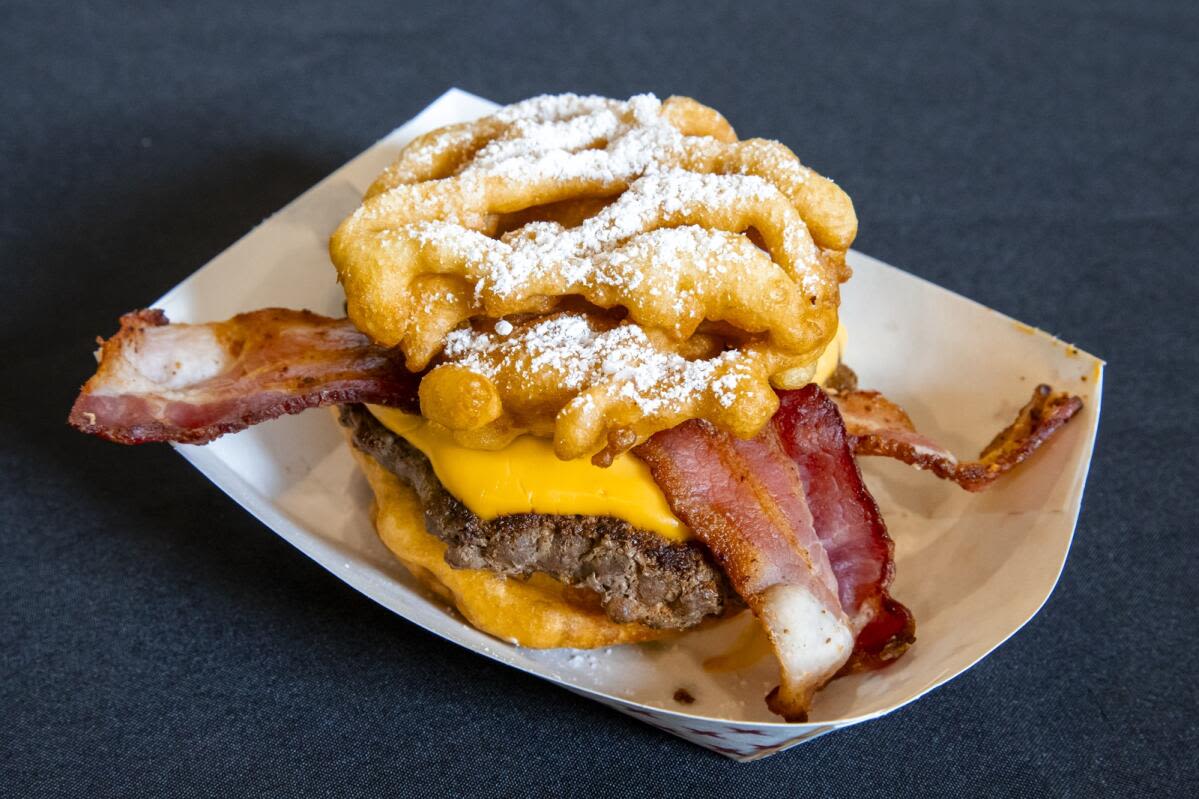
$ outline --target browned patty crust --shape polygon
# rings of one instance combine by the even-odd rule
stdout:
[[[737,600],[705,549],[696,542],[674,542],[613,517],[530,513],[506,515],[483,521],[443,487],[423,453],[385,427],[362,405],[341,406],[340,422],[351,431],[353,444],[413,488],[422,503],[427,530],[448,545],[444,559],[455,568],[484,569],[516,578],[542,571],[565,584],[594,591],[608,616],[619,623],[638,622],[656,628],[687,629],[709,615],[720,615]]]

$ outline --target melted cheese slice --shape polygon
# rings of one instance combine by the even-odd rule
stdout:
[[[692,533],[672,512],[644,462],[627,453],[617,456],[608,468],[597,467],[586,458],[564,461],[555,456],[551,440],[525,434],[500,451],[470,449],[457,444],[447,430],[416,415],[385,407],[370,405],[370,412],[386,427],[420,450],[429,460],[443,487],[485,521],[506,514],[529,513],[612,516],[676,542],[692,538]],[[818,360],[814,381],[822,383],[834,372],[845,344],[845,331],[839,327],[837,336]]]
[[[514,513],[605,515],[618,518],[676,541],[690,538],[690,531],[671,512],[665,498],[644,463],[628,453],[618,456],[608,468],[597,467],[585,458],[563,461],[556,457],[549,439],[524,434],[499,451],[469,449],[456,443],[449,431],[418,416],[386,407],[367,406],[380,422],[426,455],[443,486],[483,520]]]
[[[826,347],[817,361],[812,381],[823,386],[835,371],[845,350],[847,335],[844,326],[838,325],[834,338]]]

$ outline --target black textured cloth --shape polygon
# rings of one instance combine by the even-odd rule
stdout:
[[[1194,3],[817,4],[483,3],[49,3],[0,3],[0,327],[0,470],[0,796],[25,796],[790,795],[1011,796],[1194,795],[1197,772],[1195,433],[1199,224],[1199,19]],[[908,708],[755,764],[737,764],[434,638],[355,593],[247,515],[166,447],[121,448],[72,433],[63,421],[76,389],[90,371],[93,336],[113,331],[118,314],[152,300],[311,184],[419,110],[451,84],[503,102],[568,89],[623,97],[640,90],[691,95],[722,110],[742,133],[781,139],[848,190],[862,219],[858,248],[1078,344],[1110,361],[1098,447],[1075,543],[1063,580],[1041,615],[976,668]]]

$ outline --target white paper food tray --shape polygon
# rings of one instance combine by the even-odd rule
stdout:
[[[862,468],[896,542],[897,575],[891,593],[910,608],[917,621],[917,643],[892,667],[836,680],[818,695],[808,724],[783,724],[767,710],[762,698],[778,680],[772,656],[741,672],[709,673],[702,660],[728,649],[752,620],[744,617],[674,642],[594,650],[524,650],[478,632],[422,590],[377,539],[368,515],[372,497],[329,413],[315,411],[265,424],[206,445],[177,448],[195,467],[270,528],[351,586],[413,623],[468,649],[533,674],[714,751],[742,760],[763,757],[825,733],[891,712],[968,669],[1025,624],[1046,601],[1061,572],[1077,519],[1099,416],[1103,362],[1037,330],[859,253],[849,253],[855,276],[845,287],[842,317],[850,335],[847,359],[866,387],[881,390],[908,409],[920,430],[969,458],[1014,416],[1039,381],[1082,395],[1086,408],[1048,446],[986,493],[975,495],[900,464],[865,458]],[[327,238],[402,145],[421,132],[488,113],[493,103],[452,89],[415,117],[280,211],[157,301],[173,321],[206,321],[265,306],[303,307],[339,317],[343,298],[327,253]],[[673,698],[680,687],[695,699],[685,706]]]

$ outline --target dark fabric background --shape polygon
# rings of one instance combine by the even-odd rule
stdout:
[[[1197,785],[1195,433],[1199,220],[1199,18],[1192,3],[946,4],[509,4],[295,3],[6,3],[0,4],[0,229],[3,239],[0,466],[0,794],[8,796],[525,794],[1059,796],[1189,794]],[[693,95],[725,112],[740,132],[782,139],[851,193],[862,221],[858,248],[1095,351],[1110,362],[1101,434],[1073,552],[1058,590],[1034,622],[975,669],[907,709],[756,764],[738,765],[438,640],[357,595],[244,513],[165,447],[119,448],[72,433],[62,423],[76,388],[91,370],[92,337],[112,332],[117,314],[150,301],[296,195],[453,85],[505,102],[564,89],[624,96],[642,90]]]

